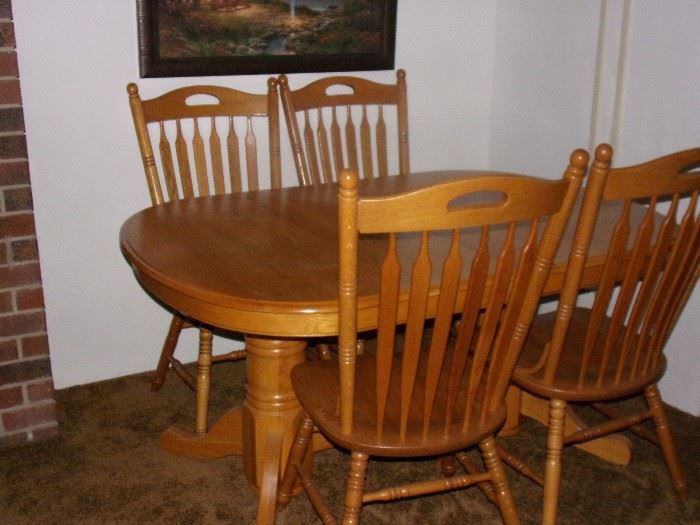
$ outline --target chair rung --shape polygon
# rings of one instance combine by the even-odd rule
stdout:
[[[593,403],[591,407],[609,419],[618,419],[623,417],[618,410],[602,403]],[[628,429],[638,436],[658,446],[659,446],[659,441],[656,435],[645,428],[640,426],[633,426]]]
[[[564,440],[564,445],[583,442],[625,429],[651,418],[651,414],[648,410],[640,413],[604,423],[578,431],[568,436]]]
[[[227,353],[214,356],[212,356],[212,363],[217,363],[225,361],[234,361],[244,359],[246,356],[246,349],[240,349],[238,350],[234,350]]]
[[[304,473],[300,465],[295,464],[294,467],[298,474],[302,487],[313,507],[324,524],[325,525],[337,525],[337,522],[322,496],[314,484],[310,476]]]
[[[383,489],[378,491],[363,494],[363,503],[379,501],[388,501],[432,493],[438,493],[466,487],[473,484],[491,480],[491,474],[487,472],[485,473],[470,474],[413,483],[405,485]]]
[[[196,381],[192,375],[176,357],[170,356],[169,359],[171,365],[173,369],[176,373],[187,385],[192,391],[196,391]]]
[[[500,445],[497,445],[497,449],[502,461],[521,474],[533,481],[537,484],[542,487],[544,486],[544,479],[533,469],[526,463],[514,454]]]

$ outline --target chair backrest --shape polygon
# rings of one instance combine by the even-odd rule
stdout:
[[[381,198],[358,198],[356,174],[347,170],[341,175],[339,200],[340,253],[339,304],[340,313],[339,348],[341,425],[344,433],[352,431],[358,309],[357,298],[358,237],[365,234],[387,234],[387,251],[381,266],[376,358],[376,390],[377,436],[390,434],[424,440],[429,433],[470,432],[470,425],[502,408],[504,396],[566,224],[587,166],[588,156],[584,150],[575,151],[562,180],[555,181],[505,174],[471,177],[441,183],[407,193]],[[449,334],[456,313],[461,319],[455,343],[448,345]],[[389,420],[385,417],[387,406],[400,407],[400,417]],[[404,327],[403,345],[396,344],[398,328]],[[395,353],[401,360],[400,367],[391,367]],[[429,319],[433,330],[424,330]]]
[[[267,94],[252,94],[225,87],[201,85],[179,88],[152,99],[142,101],[136,84],[130,83],[127,87],[132,116],[153,205],[180,198],[259,189],[261,172],[270,174],[270,187],[281,187],[281,171],[279,133],[279,115],[276,79],[269,79]],[[269,151],[269,168],[259,169],[258,141],[256,131],[267,127]],[[163,194],[163,183],[168,193]],[[153,147],[151,137],[158,146]]]
[[[576,335],[584,341],[577,388],[604,388],[625,383],[631,384],[647,375],[658,366],[663,347],[698,278],[700,254],[700,223],[697,204],[700,187],[700,171],[689,171],[700,167],[700,148],[677,152],[639,165],[611,169],[612,147],[602,143],[596,150],[578,221],[548,352],[542,373],[545,381],[554,381],[564,354],[573,310],[579,299],[580,285],[589,247],[601,206],[615,206],[616,223],[612,231],[605,260],[601,262],[602,272],[585,326],[577,327]],[[642,216],[637,220],[630,219],[636,212]]]
[[[279,76],[279,88],[299,182],[303,185],[337,181],[341,170],[347,168],[359,173],[362,178],[385,176],[393,169],[392,174],[405,174],[410,172],[406,78],[405,70],[397,70],[397,82],[393,84],[383,84],[356,77],[344,76],[333,76],[317,80],[297,90],[290,90],[286,75]],[[387,140],[387,123],[392,112],[396,114],[397,141],[393,143]],[[389,152],[398,151],[398,166],[390,168]]]

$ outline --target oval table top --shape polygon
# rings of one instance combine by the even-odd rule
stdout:
[[[121,249],[142,285],[159,300],[185,315],[220,328],[251,334],[285,337],[327,336],[337,334],[337,273],[338,269],[337,184],[326,184],[176,200],[142,210],[125,221],[120,232]],[[361,237],[358,290],[360,310],[359,329],[373,328],[372,315],[376,317],[377,259],[384,254],[384,239]],[[490,175],[495,172],[454,170],[418,173],[360,181],[360,196],[376,196],[409,191],[438,181],[470,176]],[[584,281],[596,282],[596,253],[605,253],[608,231],[602,214],[594,239]],[[571,240],[566,234],[545,290],[552,294],[560,289],[563,276],[563,263]]]

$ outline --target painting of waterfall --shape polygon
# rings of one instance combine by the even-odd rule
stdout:
[[[137,0],[138,12],[140,70],[142,77],[219,75],[393,69],[395,40],[397,0]]]

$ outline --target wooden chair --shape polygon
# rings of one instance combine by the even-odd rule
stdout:
[[[337,181],[341,169],[348,168],[360,174],[362,178],[385,176],[391,173],[405,174],[410,171],[406,77],[405,71],[400,69],[396,73],[398,81],[394,84],[382,84],[357,77],[343,76],[333,76],[320,79],[296,90],[291,90],[286,75],[278,77],[280,93],[299,183],[303,185]],[[397,141],[388,141],[387,122],[391,113],[396,115]],[[398,166],[390,165],[390,155],[395,150],[398,156]]]
[[[555,523],[561,472],[561,453],[564,445],[582,442],[628,428],[660,445],[678,496],[685,499],[687,489],[657,387],[666,364],[662,350],[698,278],[700,253],[700,225],[697,202],[700,189],[700,172],[684,173],[690,168],[700,166],[700,148],[675,153],[637,166],[610,169],[612,150],[607,144],[597,147],[579,218],[557,312],[539,315],[535,320],[513,380],[521,389],[549,400],[550,409],[544,491],[544,523]],[[619,206],[619,220],[612,231],[607,256],[600,263],[601,272],[592,307],[577,305],[588,248],[601,206]],[[568,402],[592,402],[610,421],[564,436],[564,418]],[[649,410],[623,417],[604,403],[644,393]],[[639,228],[632,227],[636,201],[648,205],[637,212],[642,215]],[[653,420],[658,438],[636,425],[648,419]],[[619,294],[613,291],[619,283]]]
[[[278,85],[299,183],[303,185],[337,182],[339,173],[346,167],[368,178],[390,174],[390,151],[396,150],[398,163],[394,169],[398,169],[398,175],[410,172],[406,73],[402,68],[396,71],[397,80],[396,84],[382,84],[358,77],[344,76],[333,76],[322,78],[296,90],[291,90],[286,75],[279,75]],[[330,360],[336,344],[317,343],[316,349],[320,358]],[[394,143],[388,140],[387,119],[392,111],[395,115],[397,139]],[[358,340],[358,349],[363,352],[364,340]],[[359,130],[355,123],[356,119],[359,123]]]
[[[141,100],[136,83],[130,83],[127,88],[132,115],[152,203],[156,207],[171,200],[229,192],[251,191],[259,189],[262,174],[270,173],[270,186],[276,188],[281,186],[278,101],[276,79],[269,79],[267,94],[253,94],[218,86],[191,86],[173,90],[151,100]],[[152,382],[152,391],[160,390],[170,365],[196,393],[196,432],[207,432],[211,363],[220,361],[244,358],[245,350],[239,350],[212,357],[212,333],[210,328],[175,312],[166,337]],[[200,340],[196,380],[173,355],[182,328],[193,325],[199,328]],[[265,126],[269,148],[269,166],[260,155],[257,136]],[[151,136],[157,143],[157,148],[152,147]]]
[[[278,508],[286,506],[297,477],[324,523],[336,522],[302,465],[314,425],[333,443],[351,451],[343,524],[359,523],[362,504],[451,490],[476,483],[485,484],[505,523],[519,523],[494,437],[506,419],[504,396],[570,212],[585,171],[588,155],[581,149],[574,154],[563,179],[557,182],[509,174],[464,178],[385,198],[358,198],[357,176],[351,171],[343,171],[340,183],[339,359],[302,363],[292,370],[292,383],[304,412],[278,494]],[[407,457],[454,454],[468,473],[363,494],[368,456]],[[379,294],[366,300],[379,306],[376,353],[356,354],[358,316],[367,305],[358,302],[358,287],[368,286],[358,279],[358,236],[387,234],[387,254],[381,266]],[[463,449],[479,444],[487,471],[475,472]],[[455,314],[462,319],[454,342],[449,335]],[[399,327],[405,325],[404,336],[396,338]]]

